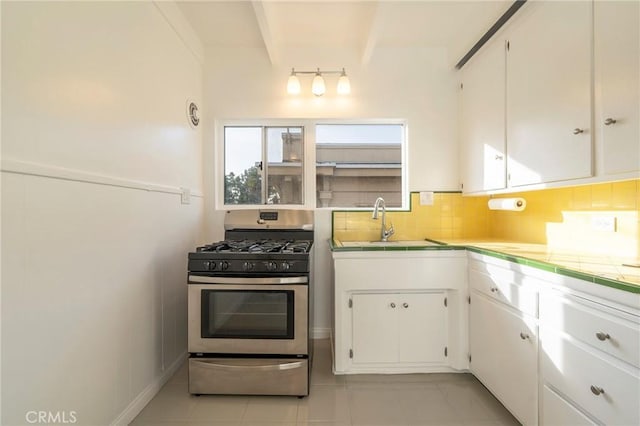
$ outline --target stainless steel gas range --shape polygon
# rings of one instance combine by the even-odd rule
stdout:
[[[306,210],[236,210],[225,213],[225,240],[199,247],[188,255],[188,316],[189,392],[193,394],[245,394],[306,396],[309,392],[309,383],[312,357],[311,322],[312,291],[311,256],[314,235],[313,226],[313,212]]]

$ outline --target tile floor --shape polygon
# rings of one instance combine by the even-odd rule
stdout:
[[[130,425],[134,426],[277,426],[372,426],[376,425],[397,426],[430,425],[515,425],[519,424],[501,404],[470,374],[357,375],[335,376],[331,373],[331,358],[328,340],[316,340],[315,355],[312,373],[310,396],[305,398],[272,396],[219,396],[215,395],[191,396],[187,389],[187,369],[185,364],[167,383]]]

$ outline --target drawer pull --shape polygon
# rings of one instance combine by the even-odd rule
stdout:
[[[405,308],[408,308],[409,307],[408,303],[403,303],[403,305],[401,305]]]
[[[396,306],[396,304],[395,303],[391,303],[390,306],[391,308],[395,308]]]
[[[597,331],[596,336],[600,341],[604,341],[608,339],[610,339],[610,335],[606,333],[602,332],[598,332]]]
[[[499,289],[496,287],[491,287],[490,290],[492,292],[499,292]]]
[[[603,388],[592,385],[590,388],[591,391],[594,395],[599,396],[600,394],[604,394],[605,392]]]
[[[526,340],[530,338],[530,336],[529,335],[522,332],[520,333],[520,337],[522,340]]]
[[[280,364],[252,365],[219,364],[214,362],[200,361],[194,361],[194,364],[196,364],[200,367],[211,369],[215,369],[233,371],[278,371],[296,369],[303,366],[303,362],[292,362]]]

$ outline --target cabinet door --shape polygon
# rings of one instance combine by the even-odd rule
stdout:
[[[445,297],[443,293],[423,293],[418,294],[400,294],[399,315],[398,324],[399,328],[397,332],[399,361],[404,362],[422,363],[427,362],[444,363],[446,359],[444,352],[447,339],[447,314],[444,302]]]
[[[530,2],[523,9],[516,24],[508,34],[507,69],[507,115],[508,177],[510,186],[516,186],[588,177],[592,176],[591,79],[591,28],[592,3],[585,1],[560,1],[556,2]]]
[[[398,301],[396,295],[390,294],[355,294],[351,297],[353,302],[352,311],[352,346],[354,363],[390,363],[398,361],[398,338],[397,334],[398,326]]]
[[[605,174],[611,174],[629,172],[640,170],[640,94],[639,78],[640,74],[640,3],[636,1],[596,1],[594,21],[595,25],[595,46],[596,96],[598,96],[598,107],[596,111],[596,128],[601,129],[603,158],[603,170]]]
[[[473,291],[470,308],[470,346],[471,358],[470,369],[495,395],[515,417],[525,425],[537,424],[537,326],[535,320],[516,314],[497,303],[476,292]]]
[[[461,91],[461,133],[463,192],[470,193],[506,188],[505,126],[505,64],[504,41],[499,38],[487,45],[464,67]]]

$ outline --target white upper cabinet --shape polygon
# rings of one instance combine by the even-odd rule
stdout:
[[[591,77],[592,3],[584,1],[560,1],[556,2],[538,2],[525,6],[508,35],[507,64],[507,130],[509,187],[590,177],[592,173],[593,130],[591,124]]]
[[[636,171],[640,170],[640,133],[639,129],[640,103],[639,69],[640,53],[640,3],[636,1],[595,1],[594,22],[596,95],[595,128],[602,142],[599,146],[602,150],[602,165],[603,173],[608,175]]]
[[[477,55],[464,67],[461,88],[461,116],[462,180],[464,193],[472,193],[506,188],[505,103],[505,66],[504,43],[499,39],[495,39],[483,48],[482,54]]]

